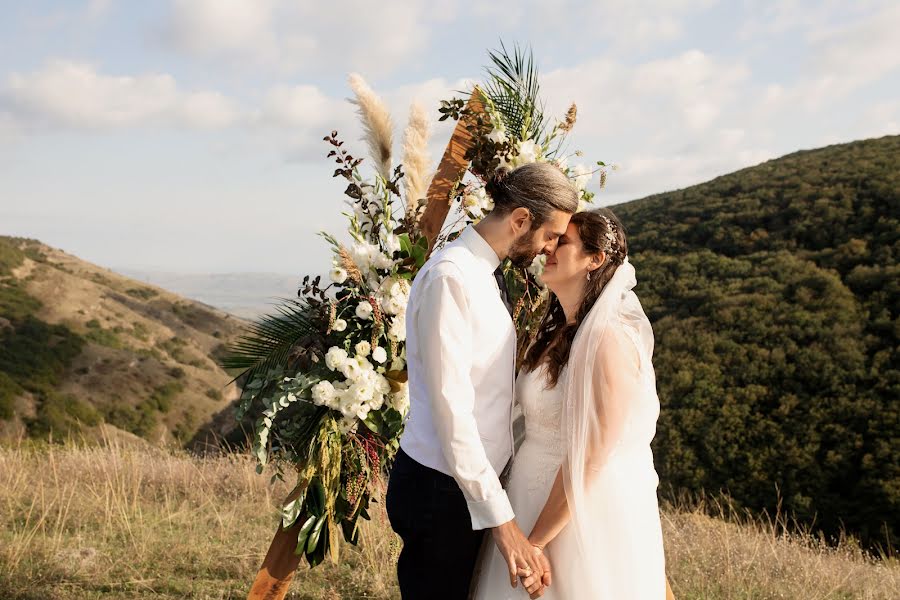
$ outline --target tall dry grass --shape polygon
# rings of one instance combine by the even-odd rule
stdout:
[[[127,447],[111,444],[100,447],[60,446],[0,448],[0,599],[174,598],[222,599],[244,598],[277,523],[276,503],[288,492],[285,485],[256,474],[251,460],[241,454],[206,458],[145,447]],[[749,519],[718,519],[706,515],[710,508],[683,505],[666,509],[663,516],[670,579],[679,599],[852,598],[891,599],[900,597],[900,566],[874,561],[848,544],[833,550],[806,534],[784,535],[778,523]],[[339,565],[326,564],[314,570],[301,568],[289,598],[397,598],[394,565],[398,547],[382,510],[377,506],[362,532],[362,549],[344,548]]]

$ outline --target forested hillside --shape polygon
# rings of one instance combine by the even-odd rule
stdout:
[[[655,357],[662,411],[654,447],[663,485],[710,492],[725,490],[746,508],[775,510],[778,503],[804,521],[832,534],[843,528],[873,544],[882,543],[889,532],[895,547],[900,535],[900,325],[900,137],[894,136],[799,152],[686,189],[657,195],[612,207],[625,223],[638,276],[637,291],[655,328],[657,346]]]

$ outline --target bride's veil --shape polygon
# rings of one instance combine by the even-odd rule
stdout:
[[[571,517],[570,525],[578,539],[578,554],[571,557],[574,563],[563,566],[566,576],[574,576],[585,589],[584,597],[631,597],[636,590],[611,590],[599,575],[604,567],[617,564],[615,549],[633,539],[646,539],[635,529],[635,523],[621,523],[622,511],[615,508],[630,500],[618,494],[604,468],[616,451],[627,452],[629,434],[636,425],[655,427],[655,414],[644,412],[641,407],[658,407],[651,359],[654,341],[651,326],[632,288],[636,285],[635,270],[626,257],[606,286],[576,333],[566,369],[562,426],[567,446],[567,456],[562,468],[565,490]],[[618,573],[614,579],[620,581],[653,577],[652,570],[659,568],[659,578],[664,576],[660,555],[634,567],[635,573]],[[645,469],[636,469],[635,477],[648,476]],[[646,527],[659,527],[658,519]],[[651,460],[649,470],[655,478]]]

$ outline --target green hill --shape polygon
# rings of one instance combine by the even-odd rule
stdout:
[[[630,248],[639,279],[637,291],[654,326],[657,343],[655,358],[662,411],[654,447],[661,480],[676,489],[726,491],[746,509],[775,511],[779,505],[829,535],[845,529],[871,545],[900,539],[900,213],[900,137],[894,136],[799,152],[686,189],[653,196],[613,207],[629,231]]]
[[[0,236],[0,438],[89,436],[128,437],[132,434],[155,442],[187,442],[200,427],[238,395],[228,376],[218,365],[216,357],[240,329],[242,321],[213,308],[111,272],[33,240]]]

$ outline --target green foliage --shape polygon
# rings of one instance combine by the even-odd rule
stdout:
[[[173,406],[173,399],[184,390],[184,384],[178,381],[174,381],[155,388],[149,399],[144,401],[141,405],[146,404],[150,409],[165,413],[169,412]]]
[[[799,519],[835,536],[843,527],[871,545],[900,537],[900,350],[900,263],[900,137],[889,137],[798,153],[686,189],[613,207],[629,230],[630,252],[640,280],[637,291],[654,326],[657,346],[654,359],[662,408],[654,448],[661,479],[675,488],[725,490],[746,508],[774,512],[779,502]]]
[[[126,294],[138,299],[144,300],[148,300],[158,295],[157,291],[150,288],[140,287],[142,288],[130,288],[126,290]]]
[[[0,419],[7,420],[11,419],[14,415],[14,402],[16,397],[21,394],[24,390],[10,377],[6,373],[0,372]]]
[[[51,325],[30,316],[0,333],[0,373],[4,373],[22,387],[30,391],[48,391],[55,387],[75,357],[79,356],[85,340],[62,325]]]
[[[28,316],[33,314],[41,308],[42,304],[39,300],[26,293],[20,283],[13,280],[0,282],[0,317],[13,321],[21,320]]]
[[[52,435],[59,441],[63,441],[68,434],[77,433],[84,426],[94,426],[100,423],[100,416],[93,407],[71,394],[62,394],[52,391],[40,393],[36,415],[34,419],[30,419],[27,424],[29,435],[36,437],[44,437]]]
[[[120,349],[124,347],[115,330],[105,329],[100,326],[98,321],[93,320],[86,323],[89,330],[85,335],[85,339],[99,345],[115,349]]]
[[[16,268],[22,264],[26,255],[19,247],[14,238],[4,237],[0,236],[0,276],[11,274],[12,270]]]
[[[489,51],[489,57],[492,64],[485,68],[486,77],[483,91],[493,104],[503,119],[505,128],[524,139],[538,140],[542,137],[545,126],[537,72],[531,51],[526,51],[516,45],[511,55],[501,41],[501,49],[497,51]]]

